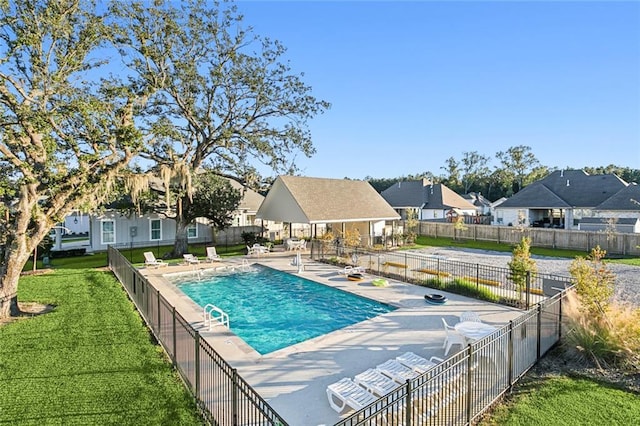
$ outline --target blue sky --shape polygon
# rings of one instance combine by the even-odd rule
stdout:
[[[640,2],[546,1],[404,1],[239,1],[235,2],[246,21],[260,35],[279,40],[288,48],[285,58],[296,73],[304,73],[304,82],[312,87],[314,96],[332,103],[331,109],[309,122],[317,153],[310,159],[299,155],[296,162],[305,176],[335,178],[391,178],[429,171],[441,175],[447,158],[461,159],[464,152],[475,151],[495,159],[495,153],[517,145],[528,145],[543,165],[559,168],[616,165],[640,169]]]

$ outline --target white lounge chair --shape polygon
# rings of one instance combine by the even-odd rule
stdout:
[[[419,374],[410,368],[406,367],[394,359],[392,359],[376,366],[376,369],[380,372],[388,376],[400,384],[404,384],[407,380],[412,379],[418,376]]]
[[[360,274],[365,273],[365,268],[361,266],[345,266],[343,269],[338,271],[338,274],[344,275],[345,277],[351,274],[360,273]]]
[[[191,254],[183,254],[183,256],[185,263],[190,264],[199,264],[200,262],[200,261],[195,255]]]
[[[216,247],[211,246],[213,247],[206,247],[207,258],[205,259],[210,262],[217,261],[221,261],[221,257],[217,254]]]
[[[421,374],[425,372],[444,360],[434,356],[428,360],[412,352],[407,352],[395,358],[397,361],[406,366]]]
[[[143,253],[145,260],[145,265],[146,267],[155,266],[156,268],[166,266],[169,264],[165,262],[160,260],[157,260],[154,255],[153,252],[145,252]]]
[[[354,382],[362,386],[371,392],[381,397],[389,393],[395,389],[400,385],[392,379],[375,369],[368,369],[354,377]]]
[[[339,413],[347,407],[357,410],[363,408],[376,401],[377,399],[373,394],[367,391],[349,378],[344,378],[328,386],[326,391],[330,406],[337,412]]]
[[[446,338],[444,342],[443,347],[445,350],[445,357],[453,345],[460,345],[462,349],[466,344],[466,340],[464,336],[457,332],[454,327],[449,325],[443,317],[441,322],[443,322],[446,334]]]

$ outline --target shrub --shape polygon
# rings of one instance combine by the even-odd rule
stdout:
[[[601,369],[614,366],[640,371],[640,309],[632,306],[618,303],[612,303],[606,313],[595,316],[590,314],[584,307],[577,293],[570,292],[563,306],[568,331],[564,337],[563,343],[576,358],[586,363],[592,364]]]
[[[605,314],[608,308],[614,290],[615,276],[613,273],[602,260],[606,256],[606,251],[602,250],[597,245],[587,258],[577,257],[572,263],[569,269],[570,273],[575,280],[575,284],[577,294],[580,301],[580,308],[586,311],[588,315],[599,317]]]
[[[511,272],[511,278],[522,298],[522,293],[525,289],[528,275],[537,271],[537,267],[535,261],[530,256],[530,245],[531,241],[529,237],[522,237],[518,245],[513,249],[512,258],[508,265]]]

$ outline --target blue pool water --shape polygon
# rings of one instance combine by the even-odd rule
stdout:
[[[246,271],[223,273],[205,277],[201,281],[177,283],[178,288],[203,308],[208,303],[216,305],[229,314],[231,330],[262,355],[269,353],[391,311],[396,308],[305,279],[301,277],[258,265],[254,265]]]

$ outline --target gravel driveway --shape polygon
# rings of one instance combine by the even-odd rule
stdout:
[[[443,256],[453,260],[507,268],[511,257],[511,252],[498,252],[475,249],[431,247],[412,251],[425,254]],[[616,274],[616,281],[614,294],[615,300],[629,302],[640,307],[640,267],[610,263],[609,268]],[[573,259],[531,255],[532,259],[536,261],[538,272],[570,277],[569,267]]]

